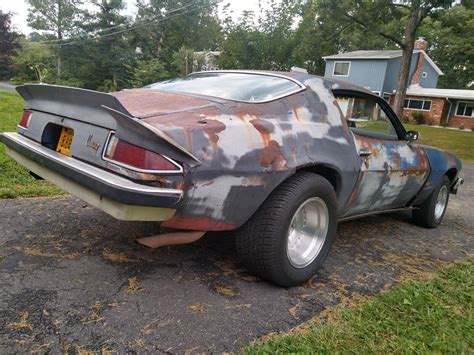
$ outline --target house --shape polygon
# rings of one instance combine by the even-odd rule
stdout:
[[[410,84],[407,93],[403,115],[411,118],[413,112],[421,112],[427,121],[435,125],[446,125],[456,127],[474,128],[474,90],[456,90],[436,89],[438,77],[443,74],[440,69],[427,54],[428,44],[424,38],[420,37],[415,43],[409,74]],[[352,52],[338,54],[324,57],[326,62],[325,77],[346,81],[366,88],[383,97],[390,102],[393,102],[395,90],[401,63],[402,50],[360,50]]]
[[[409,117],[414,111],[422,112],[426,118],[436,125],[447,125],[451,127],[461,127],[474,129],[474,90],[460,90],[448,89],[424,88],[415,84],[408,87],[405,102],[403,114]]]

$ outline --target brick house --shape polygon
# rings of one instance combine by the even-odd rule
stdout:
[[[405,107],[403,112],[404,116],[411,117],[413,112],[421,112],[428,122],[435,125],[446,125],[452,127],[462,127],[474,129],[474,90],[459,90],[447,89],[423,88],[418,85],[409,85],[405,102]]]
[[[408,88],[403,115],[411,119],[413,112],[420,112],[429,123],[436,125],[445,125],[456,127],[474,128],[474,90],[464,90],[440,89],[436,88],[439,75],[444,75],[440,69],[427,54],[428,44],[424,38],[420,37],[415,43],[409,74],[410,78],[410,84]],[[361,50],[324,57],[326,63],[325,76],[332,78],[346,81],[367,88],[392,103],[401,62],[402,50],[391,50],[369,51]]]

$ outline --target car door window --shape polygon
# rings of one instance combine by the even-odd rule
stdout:
[[[398,137],[395,128],[387,116],[386,112],[382,109],[375,99],[358,97],[341,96],[336,98],[343,114],[349,126],[353,132],[360,135],[382,139],[398,140]]]

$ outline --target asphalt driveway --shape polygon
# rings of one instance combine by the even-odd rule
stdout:
[[[0,82],[0,90],[4,90],[12,92],[16,92],[16,86],[12,85],[8,82]]]
[[[441,226],[433,231],[412,226],[407,213],[373,217],[341,224],[336,242],[324,266],[313,279],[304,286],[288,289],[278,288],[247,273],[237,261],[231,235],[213,234],[192,245],[151,250],[134,243],[135,238],[154,234],[160,231],[156,224],[119,222],[71,197],[11,200],[0,200],[0,353],[33,351],[74,352],[81,350],[108,350],[121,352],[213,352],[234,351],[254,339],[272,332],[286,331],[336,304],[378,293],[400,280],[412,277],[422,277],[446,263],[465,258],[474,251],[474,166],[466,166],[464,173],[466,180],[458,196],[452,196],[449,209]]]

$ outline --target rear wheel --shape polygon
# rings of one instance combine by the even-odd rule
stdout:
[[[418,208],[413,210],[413,220],[417,225],[428,228],[436,228],[440,223],[445,213],[449,199],[449,192],[450,182],[449,178],[445,176],[441,183],[435,188],[431,194]]]
[[[304,172],[296,175],[286,181],[273,192],[251,219],[236,232],[236,246],[239,256],[248,269],[258,275],[279,285],[287,287],[297,285],[307,280],[315,273],[325,260],[335,237],[337,222],[337,205],[335,192],[331,184],[324,178],[315,174]]]

